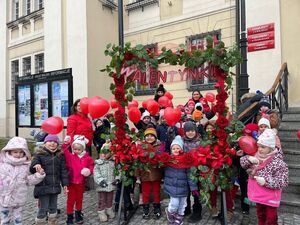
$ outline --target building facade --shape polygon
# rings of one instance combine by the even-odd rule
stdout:
[[[74,100],[81,97],[98,95],[109,99],[111,95],[109,88],[112,79],[99,71],[107,64],[108,60],[103,53],[107,44],[118,42],[117,0],[79,0],[75,1],[67,0],[0,0],[0,104],[2,108],[0,112],[0,136],[14,136],[15,127],[15,105],[14,84],[16,76],[23,76],[29,74],[34,74],[67,68],[72,68],[73,74]],[[175,51],[180,44],[185,44],[188,49],[205,49],[205,35],[211,34],[215,41],[222,40],[227,47],[236,44],[236,0],[124,0],[124,16],[125,42],[131,42],[132,45],[143,44],[150,50],[158,52],[164,47]],[[282,63],[287,62],[289,71],[289,100],[290,106],[300,106],[300,97],[297,88],[300,83],[300,69],[299,58],[300,43],[296,40],[300,32],[300,2],[296,0],[267,0],[263,1],[255,0],[246,0],[246,27],[250,28],[267,24],[273,24],[274,30],[274,47],[267,49],[248,53],[248,63],[249,87],[251,92],[258,90],[265,92],[270,88]],[[206,77],[200,79],[187,81],[181,79],[184,68],[164,65],[160,65],[159,70],[173,78],[164,83],[165,88],[174,95],[174,105],[186,103],[191,96],[192,90],[199,89],[203,95],[207,92],[213,92],[214,80]],[[152,96],[158,84],[146,84],[136,83],[136,99],[140,102]],[[234,82],[228,102],[229,108],[234,112],[236,107],[236,86]],[[20,131],[20,135],[27,136],[29,130]],[[147,80],[151,72],[149,68],[145,75]]]
[[[105,89],[109,86],[110,79],[106,76],[99,72],[107,62],[103,52],[108,42],[116,42],[117,38],[117,20],[116,5],[107,1],[92,0],[90,1],[81,0],[77,1],[61,0],[53,0],[49,1],[39,0],[1,0],[0,19],[0,45],[1,49],[0,56],[1,85],[0,83],[1,95],[0,100],[2,109],[0,113],[0,136],[13,136],[15,132],[15,81],[17,76],[23,76],[67,68],[72,68],[73,74],[74,99],[80,98],[86,96],[99,95],[108,98],[110,93]],[[20,129],[20,135],[28,136],[28,129]]]

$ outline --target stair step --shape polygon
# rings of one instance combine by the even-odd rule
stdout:
[[[280,139],[281,143],[283,147],[283,149],[288,148],[296,149],[300,149],[300,140],[299,142],[298,138],[289,137],[288,139],[288,137],[284,137]]]
[[[296,113],[300,113],[300,107],[293,107],[289,108],[287,112],[284,112],[284,114],[289,113],[287,114]]]
[[[300,112],[298,113],[287,113],[283,114],[282,121],[282,122],[289,121],[300,121]]]
[[[296,177],[291,176],[293,177],[290,176],[289,178],[289,182],[288,187],[284,188],[283,192],[286,193],[292,193],[300,195],[300,181],[299,177],[294,176]]]
[[[284,157],[284,161],[287,163],[299,163],[300,161],[300,149],[283,149]]]
[[[299,176],[300,172],[300,165],[299,163],[295,164],[297,163],[290,163],[288,164],[289,172],[289,176]]]
[[[282,212],[286,212],[295,214],[300,215],[300,199],[296,198],[292,195],[286,195],[282,197],[280,206],[279,211]]]
[[[283,129],[284,130],[299,130],[300,126],[300,121],[283,121],[280,123],[279,130]]]
[[[283,138],[289,138],[287,137],[293,138],[297,138],[297,131],[299,130],[285,129],[280,129],[278,133],[278,137],[279,135],[280,139]]]

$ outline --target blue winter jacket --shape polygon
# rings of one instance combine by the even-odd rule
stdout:
[[[189,177],[190,171],[189,169],[179,169],[170,167],[165,168],[164,187],[164,191],[169,195],[172,197],[187,197],[190,190],[192,191],[197,190],[198,190],[196,183],[192,181]]]

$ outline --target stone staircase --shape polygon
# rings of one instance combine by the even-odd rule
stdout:
[[[288,164],[289,170],[289,186],[284,189],[281,202],[280,211],[283,212],[298,214],[300,215],[300,141],[297,136],[297,131],[300,130],[300,108],[289,108],[288,112],[285,112],[282,119],[279,129],[279,135],[281,142],[284,154],[284,161]]]

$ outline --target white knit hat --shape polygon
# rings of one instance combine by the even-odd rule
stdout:
[[[72,148],[74,144],[78,144],[82,145],[84,150],[85,150],[86,146],[86,144],[90,141],[86,138],[84,137],[86,136],[80,135],[75,135],[74,138],[74,142],[73,140],[72,146]]]
[[[150,116],[150,113],[146,110],[142,113],[141,120],[142,120],[146,117],[152,118]]]
[[[267,128],[271,128],[270,121],[266,118],[263,117],[259,120],[258,125],[258,126],[263,125],[265,125],[269,127]]]
[[[257,143],[262,145],[265,146],[269,147],[273,149],[275,149],[276,141],[276,136],[275,132],[271,129],[265,129],[263,133],[258,137],[258,139]]]

